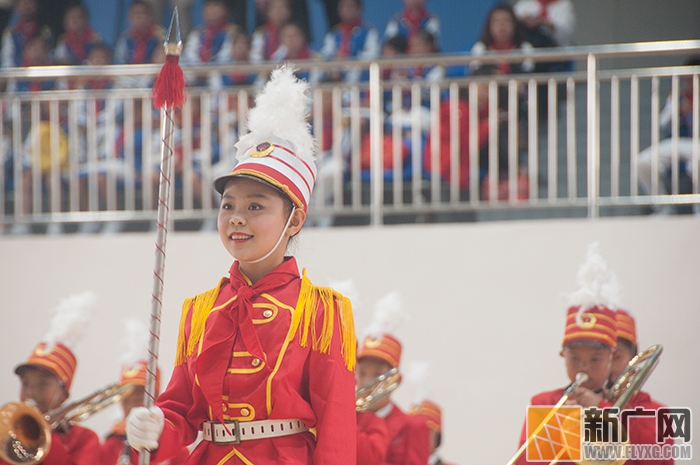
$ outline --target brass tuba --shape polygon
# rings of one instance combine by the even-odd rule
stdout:
[[[134,388],[134,384],[125,384],[113,383],[79,400],[53,410],[44,415],[31,402],[11,402],[0,407],[0,458],[11,464],[37,464],[44,460],[48,454],[51,446],[51,434],[56,428],[85,420],[94,414],[119,401],[130,394]]]
[[[378,401],[385,397],[398,387],[400,380],[400,375],[397,368],[392,369],[374,379],[356,390],[356,412],[363,412],[369,411]]]
[[[627,367],[610,388],[606,391],[605,399],[613,403],[613,408],[618,408],[620,414],[632,397],[640,391],[643,385],[657,365],[663,349],[662,345],[653,345],[646,350],[638,354],[629,361]],[[541,432],[552,417],[573,393],[588,377],[585,373],[579,373],[575,381],[565,391],[562,397],[542,423],[535,430],[534,434],[530,436],[509,461],[506,465],[513,465],[524,452],[529,444],[533,442],[537,434]],[[589,462],[585,460],[579,463],[601,465],[622,465],[626,460],[621,460]],[[559,459],[555,458],[549,465],[557,464]],[[618,420],[618,432],[622,428]]]

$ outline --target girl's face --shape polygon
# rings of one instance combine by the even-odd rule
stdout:
[[[423,7],[425,3],[425,0],[404,0],[404,4],[405,8],[411,10]]]
[[[339,17],[342,22],[350,23],[357,20],[360,17],[361,11],[356,1],[357,0],[341,0],[338,4],[338,11]]]
[[[507,11],[501,10],[495,10],[491,17],[489,25],[491,35],[495,43],[500,44],[504,44],[512,42],[515,31],[515,25],[512,17]]]
[[[268,4],[267,13],[267,17],[268,21],[277,27],[279,27],[286,23],[289,19],[291,15],[290,6],[289,8],[288,0],[271,0]]]
[[[291,212],[287,207],[287,203],[274,188],[260,181],[244,178],[235,178],[228,182],[223,193],[218,218],[218,228],[221,241],[228,252],[241,263],[241,270],[248,274],[245,265],[261,258],[272,250],[284,231],[285,237],[268,258],[256,264],[272,269],[283,262],[287,241],[302,228],[303,220],[295,221],[303,211],[296,209],[289,227],[284,229]]]
[[[136,31],[144,31],[150,27],[153,23],[153,20],[147,7],[140,4],[131,6],[129,13],[129,22],[132,28]]]
[[[426,42],[424,39],[419,36],[415,35],[409,39],[409,54],[416,55],[422,55],[434,53],[435,51],[431,43]]]
[[[286,47],[288,51],[288,58],[296,58],[306,48],[307,44],[303,33],[300,28],[292,24],[287,24],[280,32],[280,43]]]
[[[67,31],[80,32],[85,31],[88,26],[88,20],[81,8],[71,8],[66,14],[64,20],[64,27]]]
[[[247,38],[243,37],[235,39],[233,43],[232,50],[232,54],[234,61],[239,62],[245,62],[249,61],[250,51],[250,44]]]
[[[217,2],[207,2],[204,6],[202,11],[203,19],[207,25],[213,25],[226,22],[228,18],[228,11],[225,4]]]

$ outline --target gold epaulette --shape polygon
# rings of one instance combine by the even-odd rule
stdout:
[[[222,278],[216,287],[210,290],[193,297],[186,299],[183,304],[182,313],[178,337],[175,366],[180,365],[186,361],[188,357],[192,355],[203,335],[206,321],[209,314],[218,296],[222,283],[225,278]],[[189,337],[186,337],[185,331],[188,314],[190,314],[190,309],[192,309],[190,319],[190,330]]]
[[[307,347],[311,338],[311,348],[322,353],[329,353],[333,335],[336,307],[338,311],[341,333],[341,352],[348,370],[353,370],[356,362],[356,340],[352,310],[352,305],[349,299],[338,292],[329,287],[322,287],[313,285],[306,276],[305,268],[302,273],[301,289],[292,320],[289,336],[290,342],[299,331],[299,342],[302,347]],[[322,328],[320,336],[317,332],[316,323],[319,310],[323,312]]]

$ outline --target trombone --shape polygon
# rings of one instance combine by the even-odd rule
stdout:
[[[659,358],[663,350],[662,345],[653,345],[646,350],[638,354],[629,361],[627,367],[614,383],[606,392],[605,399],[613,403],[613,408],[617,408],[620,413],[634,395],[638,393],[659,362]],[[547,416],[507,463],[507,465],[513,465],[525,451],[528,445],[532,443],[536,437],[544,428],[565,402],[573,393],[589,377],[584,373],[579,373],[574,382],[565,391],[562,397]],[[623,465],[625,460],[607,461],[595,461],[596,465]],[[559,455],[552,460],[549,465],[558,463]]]
[[[13,465],[18,464],[37,464],[44,460],[49,452],[51,445],[51,433],[58,428],[82,421],[96,413],[128,396],[133,390],[135,386],[131,383],[126,384],[112,383],[78,400],[67,405],[53,410],[44,415],[30,402],[11,402],[0,407],[0,458]]]
[[[392,369],[374,379],[356,390],[356,412],[365,412],[371,410],[376,403],[388,395],[399,386],[400,380],[400,375],[397,368]]]

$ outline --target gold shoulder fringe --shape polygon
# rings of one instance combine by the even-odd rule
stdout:
[[[183,302],[182,313],[178,337],[175,366],[178,366],[185,362],[189,356],[193,354],[204,332],[206,320],[218,296],[222,283],[225,278],[222,278],[216,287],[194,297],[188,298]],[[190,315],[190,330],[189,337],[186,336],[185,331],[188,315]]]
[[[348,370],[353,371],[356,361],[356,339],[352,309],[352,305],[349,299],[331,288],[313,285],[306,276],[305,268],[302,273],[302,281],[298,301],[292,319],[291,328],[288,339],[292,340],[299,332],[299,342],[302,347],[307,347],[311,339],[311,349],[324,353],[329,353],[334,329],[336,307],[339,315],[341,334],[341,352]],[[321,335],[317,334],[316,322],[319,310],[323,312],[323,321]]]

